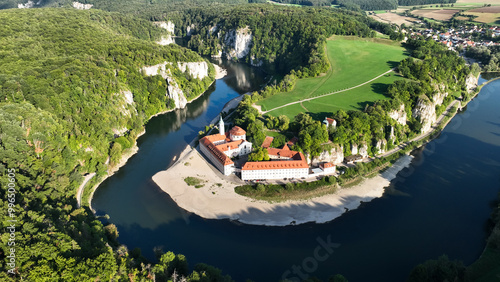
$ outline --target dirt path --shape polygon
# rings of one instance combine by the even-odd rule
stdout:
[[[81,206],[81,198],[83,190],[83,189],[88,182],[89,181],[94,177],[96,173],[90,173],[84,177],[84,181],[82,183],[79,187],[77,191],[76,197],[77,199],[78,208],[82,207]]]

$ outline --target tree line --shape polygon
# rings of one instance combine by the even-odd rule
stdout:
[[[117,241],[118,231],[113,224],[104,226],[87,207],[78,208],[75,193],[85,173],[96,172],[98,178],[104,176],[109,168],[107,161],[117,162],[122,151],[132,146],[143,125],[151,115],[174,107],[172,101],[165,95],[166,82],[159,75],[148,77],[139,72],[141,67],[167,61],[202,61],[201,57],[190,50],[177,46],[160,46],[153,42],[165,32],[146,21],[118,14],[99,11],[80,11],[73,9],[15,9],[0,11],[0,66],[0,175],[15,171],[15,202],[11,204],[16,219],[15,242],[16,265],[12,269],[15,274],[8,274],[9,234],[2,234],[0,280],[26,280],[33,281],[41,279],[68,281],[107,280],[148,280],[167,281],[174,274],[192,281],[231,280],[213,267],[200,265],[188,270],[185,256],[158,252],[159,263],[153,265],[142,257],[138,250],[131,251]],[[201,94],[213,80],[214,71],[211,67],[209,77],[201,81],[172,67],[172,75],[186,91]],[[0,205],[7,208],[8,177],[0,177]],[[9,215],[6,209],[1,209],[2,227],[5,231]],[[126,103],[123,92],[129,89],[133,94],[133,105]],[[115,130],[126,129],[124,135],[115,139]]]

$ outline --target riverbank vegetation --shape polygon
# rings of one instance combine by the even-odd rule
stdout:
[[[4,230],[10,215],[15,217],[15,266],[6,265],[7,260],[9,234],[5,233],[1,236],[2,244],[0,281],[10,279],[35,281],[41,279],[68,281],[101,280],[141,280],[170,275],[174,268],[178,275],[194,278],[210,277],[204,265],[190,274],[186,268],[173,267],[173,261],[182,260],[180,255],[163,259],[153,267],[136,252],[129,252],[125,246],[119,246],[116,240],[118,233],[113,225],[103,226],[87,207],[78,208],[75,195],[84,173],[97,172],[97,178],[106,175],[110,165],[116,164],[122,152],[133,145],[143,125],[151,115],[173,108],[173,104],[166,94],[166,81],[159,76],[145,77],[140,71],[141,67],[163,62],[202,61],[201,57],[190,50],[176,46],[160,46],[154,43],[164,32],[149,22],[122,15],[98,11],[83,11],[63,9],[20,9],[0,11],[0,111],[0,174],[7,175],[7,171],[15,171],[15,200],[12,213],[3,208],[0,212]],[[184,88],[200,94],[213,80],[213,68],[208,78],[200,81],[172,67],[172,74]],[[7,190],[1,189],[2,206],[7,207]],[[7,187],[7,177],[1,177],[1,187]],[[12,269],[13,275],[6,274],[8,269]]]

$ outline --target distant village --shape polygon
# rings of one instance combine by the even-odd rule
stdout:
[[[246,156],[252,152],[252,143],[246,140],[246,131],[237,126],[232,127],[227,133],[225,130],[225,125],[221,116],[218,127],[220,133],[206,136],[200,139],[200,150],[207,160],[211,163],[223,174],[227,176],[234,173],[240,175],[241,179],[247,181],[260,180],[285,179],[283,180],[302,179],[335,174],[336,170],[336,166],[329,162],[322,162],[315,168],[310,168],[306,158],[302,152],[292,150],[293,145],[298,142],[298,138],[294,137],[281,148],[270,148],[273,138],[268,136],[263,142],[262,147],[267,150],[270,160],[268,161],[246,161]],[[326,117],[323,123],[328,126],[336,126],[336,120]],[[237,164],[233,160],[242,158],[242,161]]]
[[[475,26],[461,26],[455,29],[453,28],[443,31],[432,29],[427,29],[419,32],[402,30],[403,33],[408,33],[410,38],[418,36],[431,37],[436,41],[440,42],[445,45],[451,50],[457,50],[461,48],[483,46],[490,47],[488,46],[500,45],[500,43],[496,43],[490,40],[473,41],[474,34],[489,35],[493,38],[500,37],[500,27],[494,26],[487,28],[483,28],[473,25]]]

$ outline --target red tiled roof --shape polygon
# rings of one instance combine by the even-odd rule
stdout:
[[[265,148],[269,148],[270,147],[272,142],[274,138],[269,136],[266,136],[266,137],[261,147]]]
[[[290,150],[293,146],[294,145],[298,142],[298,138],[296,137],[294,137],[285,144],[288,145],[288,146]]]
[[[333,124],[333,123],[335,120],[331,118],[326,118],[326,119],[329,124]]]
[[[215,145],[216,149],[217,148],[221,151],[223,152],[231,150],[233,150],[239,147],[239,145],[245,141],[243,140],[237,140],[239,141],[235,141],[224,143],[225,144]]]
[[[271,148],[267,148],[268,154],[270,155],[283,157],[288,158],[292,158],[299,152],[283,149]]]
[[[266,161],[264,162],[247,162],[242,168],[242,170],[259,170],[280,169],[290,169],[305,168],[309,168],[308,164],[304,161]]]
[[[216,134],[212,134],[214,135],[210,135],[203,137],[205,138],[211,142],[213,143],[215,142],[222,141],[227,139],[227,137],[226,135]]]
[[[238,126],[234,126],[230,131],[230,134],[236,136],[241,136],[246,134],[246,131],[242,129],[242,128]]]
[[[331,163],[327,162],[327,163],[320,164],[320,167],[327,168],[333,167],[335,166]]]
[[[299,152],[279,149],[273,148],[268,148],[268,151],[276,150],[286,154],[290,154],[293,158],[293,160],[281,161],[273,161],[251,162],[247,162],[242,168],[242,170],[258,170],[281,169],[288,169],[305,168],[309,168],[309,167],[303,154]],[[271,152],[268,153],[271,155]]]
[[[214,136],[216,135],[209,135],[211,136],[206,136],[201,139],[200,142],[202,144],[206,147],[219,162],[225,166],[228,165],[233,164],[233,161],[218,148],[210,141],[210,137]],[[223,137],[225,136],[221,135],[219,135]]]

